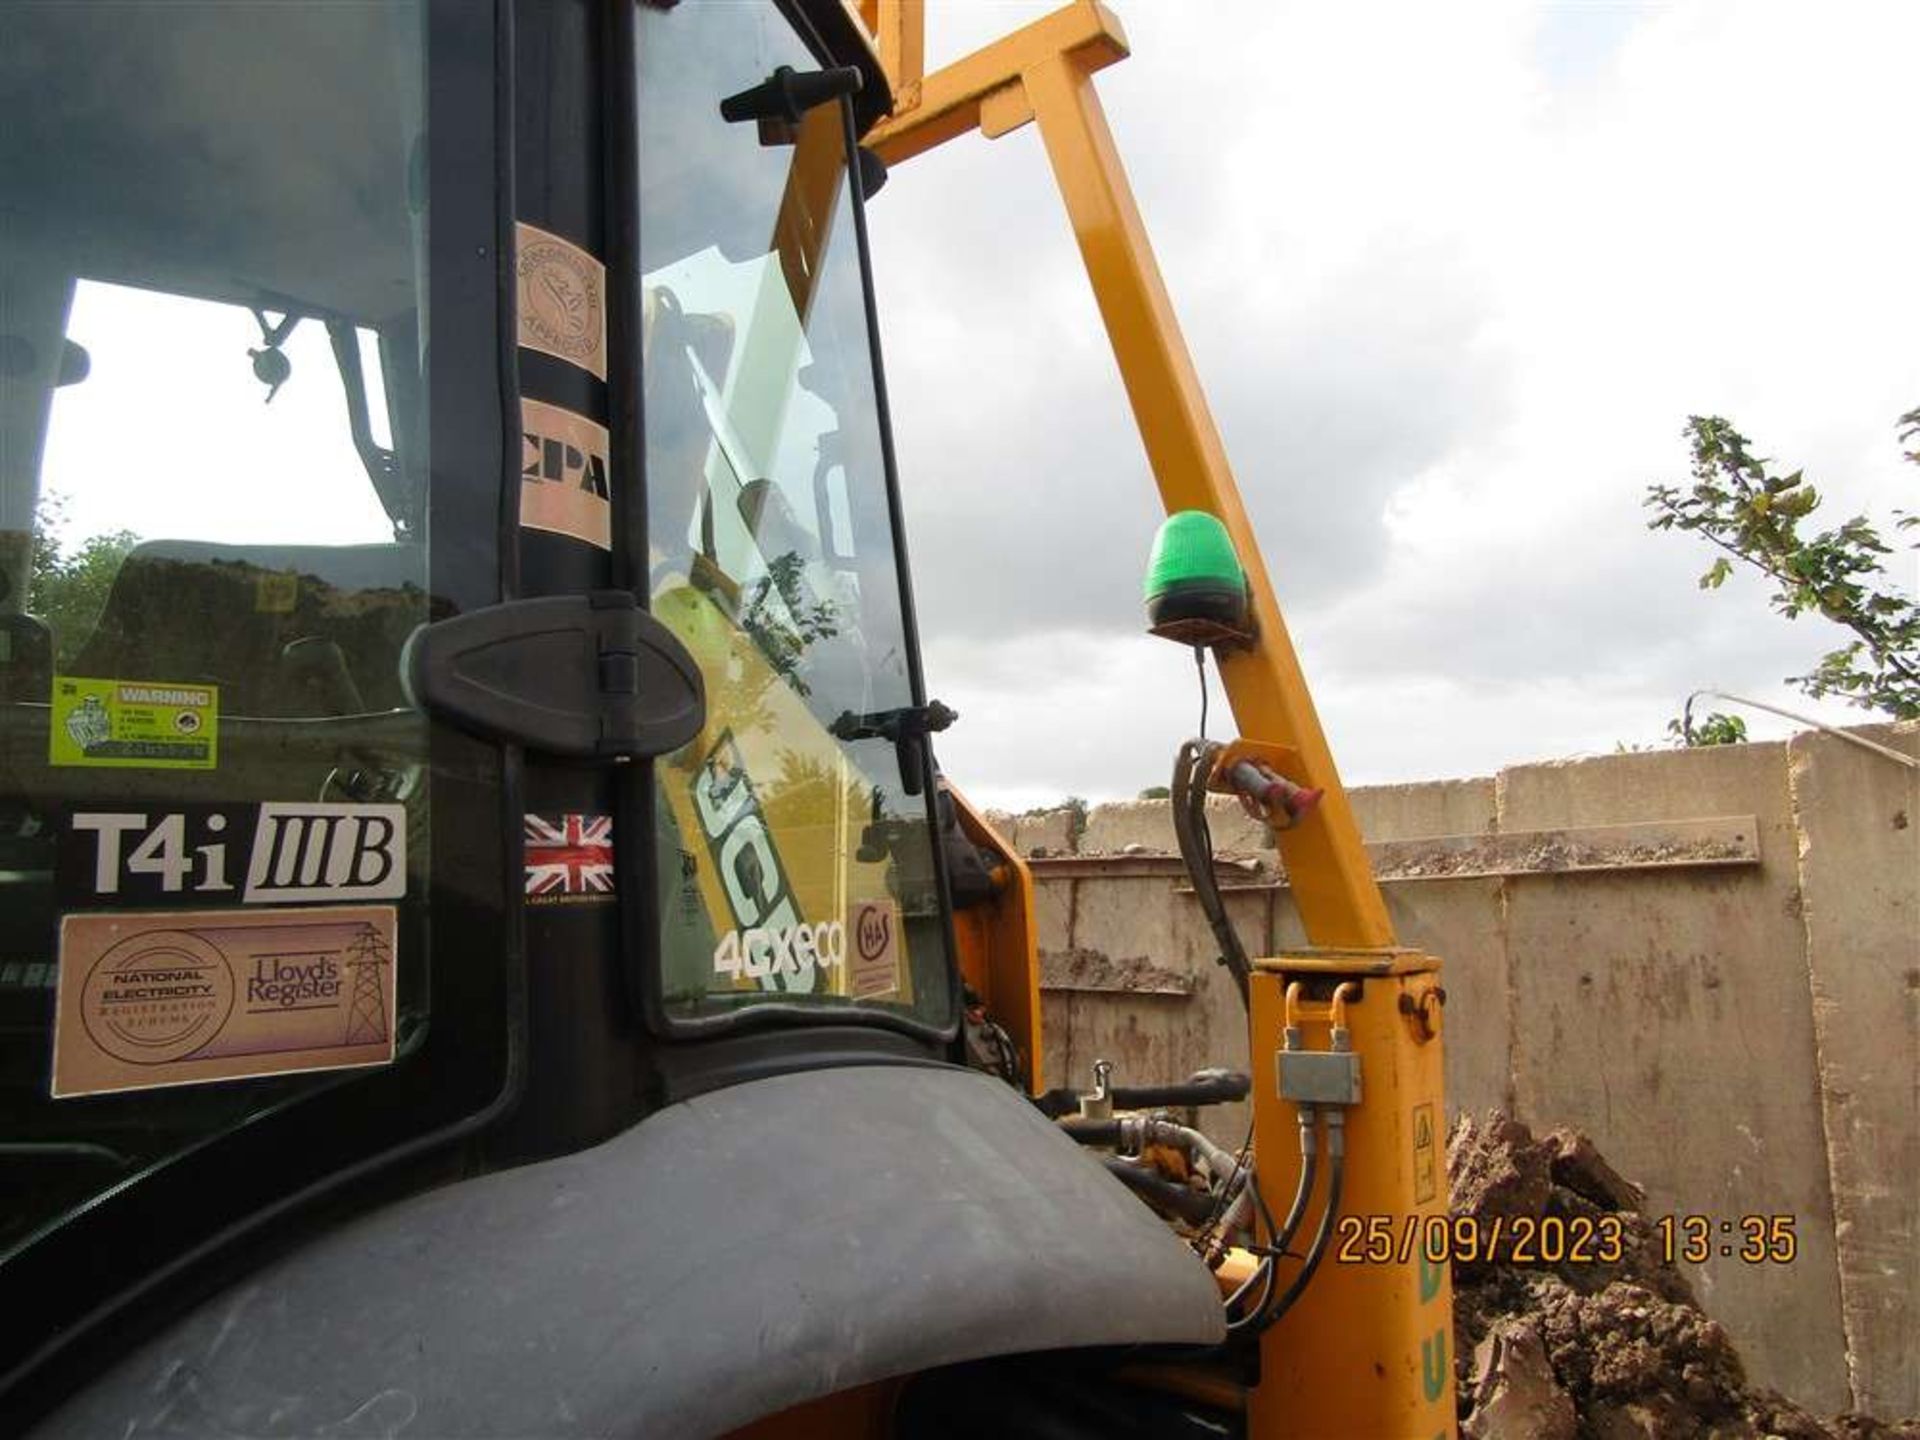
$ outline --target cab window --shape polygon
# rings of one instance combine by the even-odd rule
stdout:
[[[298,1098],[394,1065],[426,1032],[427,724],[402,695],[398,657],[409,634],[428,618],[422,285],[425,232],[420,6],[405,0],[250,8],[190,1],[160,6],[10,4],[0,63],[0,442],[0,1143],[0,1255],[141,1173]]]
[[[688,646],[703,670],[709,704],[706,731],[656,767],[663,1007],[672,1022],[720,1022],[771,1004],[891,1015],[939,1030],[953,1023],[951,971],[922,764],[913,746],[895,743],[912,697],[907,627],[881,441],[868,297],[863,286],[846,113],[837,102],[809,109],[799,121],[725,122],[718,101],[762,82],[778,67],[820,68],[778,6],[704,5],[640,11],[640,219],[651,608]]]

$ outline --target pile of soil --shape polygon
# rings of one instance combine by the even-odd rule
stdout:
[[[1493,1258],[1464,1259],[1458,1243],[1454,1260],[1456,1377],[1463,1436],[1477,1440],[1920,1440],[1920,1422],[1887,1423],[1854,1414],[1821,1420],[1773,1391],[1749,1385],[1740,1359],[1723,1328],[1703,1312],[1684,1277],[1665,1261],[1653,1223],[1639,1211],[1643,1193],[1613,1170],[1584,1135],[1562,1128],[1537,1139],[1526,1125],[1498,1111],[1460,1118],[1449,1137],[1447,1158],[1454,1215],[1470,1218],[1483,1245],[1498,1219],[1504,1235]],[[1527,1249],[1559,1251],[1540,1237],[1600,1234],[1579,1259],[1546,1264],[1533,1254],[1514,1260],[1514,1222]]]

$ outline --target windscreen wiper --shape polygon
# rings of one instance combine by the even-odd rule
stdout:
[[[381,504],[394,526],[396,540],[407,541],[417,532],[419,518],[416,498],[405,480],[396,450],[379,445],[372,436],[366,377],[360,356],[358,333],[349,321],[329,318],[326,327],[345,393],[352,443]]]

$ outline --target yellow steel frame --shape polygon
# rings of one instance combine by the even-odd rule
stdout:
[[[921,80],[917,107],[895,111],[865,142],[892,165],[975,128],[992,139],[1037,119],[1166,508],[1210,510],[1225,523],[1252,585],[1258,644],[1220,656],[1221,677],[1242,733],[1297,750],[1303,773],[1291,778],[1327,790],[1316,822],[1284,836],[1286,865],[1307,933],[1315,945],[1370,949],[1393,945],[1393,932],[1362,844],[1211,413],[1188,352],[1091,77],[1129,52],[1114,14],[1096,0],[1080,0]]]
[[[1289,1195],[1298,1165],[1294,1108],[1274,1091],[1272,1056],[1279,1042],[1280,996],[1291,981],[1324,996],[1341,979],[1353,982],[1354,1040],[1369,1086],[1349,1125],[1347,1214],[1358,1206],[1420,1222],[1446,1214],[1445,1171],[1435,1169],[1441,1094],[1438,963],[1399,948],[1216,427],[1177,320],[1091,77],[1130,53],[1120,23],[1099,0],[1078,0],[931,74],[923,74],[922,0],[860,0],[859,8],[894,85],[894,111],[864,141],[891,165],[976,129],[989,139],[1037,123],[1102,315],[1166,510],[1207,510],[1224,521],[1249,578],[1256,632],[1253,646],[1217,654],[1223,683],[1242,735],[1293,752],[1290,779],[1326,792],[1313,819],[1278,835],[1291,887],[1312,951],[1259,961],[1251,992],[1257,1170],[1267,1194]],[[1394,1265],[1324,1264],[1299,1304],[1262,1339],[1262,1381],[1248,1400],[1249,1433],[1260,1438],[1319,1435],[1447,1435],[1453,1432],[1449,1276],[1413,1255]]]

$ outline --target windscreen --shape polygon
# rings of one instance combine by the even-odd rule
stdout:
[[[402,695],[397,658],[412,629],[430,618],[424,524],[422,18],[413,0],[333,0],[322,5],[8,3],[0,52],[0,739],[0,1254],[109,1188],[297,1097],[395,1063],[426,1027],[427,726]]]
[[[687,644],[705,675],[709,710],[705,732],[656,767],[662,930],[661,998],[670,1021],[714,1021],[778,1001],[831,1014],[859,1008],[945,1028],[952,1022],[952,979],[920,756],[898,737],[914,701],[894,523],[883,458],[868,299],[863,282],[845,111],[832,101],[790,119],[727,124],[719,101],[766,80],[780,65],[810,71],[821,66],[775,5],[709,4],[640,10],[640,170],[645,452],[653,612]]]

